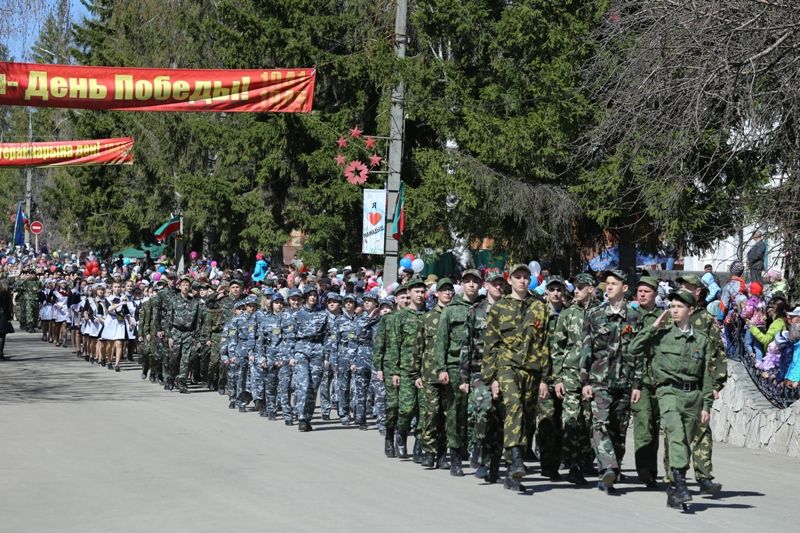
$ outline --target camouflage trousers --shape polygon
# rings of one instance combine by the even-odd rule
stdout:
[[[296,363],[294,371],[294,375],[297,415],[299,421],[311,421],[315,408],[317,394],[321,383],[322,377],[324,358],[322,353],[309,355],[300,353],[295,354]]]
[[[448,448],[460,450],[466,447],[467,443],[466,432],[467,434],[467,411],[468,395],[463,392],[459,389],[459,372],[457,368],[448,368],[449,383],[445,387],[445,424]]]
[[[592,443],[600,470],[613,469],[619,471],[625,451],[625,441],[630,415],[630,391],[623,389],[616,389],[594,388],[591,401],[592,417]]]
[[[386,400],[385,417],[385,427],[389,430],[393,430],[398,426],[399,410],[399,387],[394,387],[392,380],[392,376],[385,374],[384,377],[384,383]]]
[[[250,361],[249,363],[248,390],[251,394],[254,401],[263,401],[265,389],[264,386],[264,381],[265,369],[260,366],[257,361]]]
[[[412,378],[407,375],[401,375],[398,396],[398,419],[397,426],[398,430],[407,432],[411,430],[412,422],[416,417],[419,421],[424,418],[424,402],[419,401],[421,397],[420,392],[416,387]]]
[[[499,415],[489,387],[482,382],[479,372],[471,375],[471,382],[468,403],[468,426],[470,434],[471,446],[480,445],[484,451],[480,459],[481,464],[487,464],[489,458],[494,457],[499,458],[502,453],[502,432]]]
[[[660,386],[656,392],[661,418],[661,422],[665,435],[665,452],[668,457],[668,473],[670,468],[681,469],[688,468],[694,440],[699,434],[700,426],[700,417],[703,406],[702,390],[688,391],[680,390],[670,386]]]
[[[292,395],[294,368],[289,365],[288,361],[283,361],[278,373],[278,395],[282,413],[285,421],[292,421],[293,417],[292,399]]]
[[[263,379],[264,395],[266,410],[267,414],[275,414],[279,408],[278,399],[279,376],[280,368],[273,365],[273,366],[263,370]]]
[[[249,380],[250,363],[246,354],[237,356],[236,370],[235,377],[237,406],[243,406],[248,404],[251,398],[250,391],[248,390]]]
[[[196,372],[195,378],[201,380],[208,380],[208,371],[210,363],[211,349],[204,340],[198,347],[198,353],[195,367],[192,371]]]
[[[593,465],[594,457],[590,439],[591,407],[590,401],[583,399],[580,387],[576,390],[566,390],[562,403],[562,415],[563,431],[562,443],[563,463],[570,467],[579,466],[585,471]]]
[[[641,390],[640,400],[631,406],[632,414],[636,468],[637,472],[647,472],[654,480],[658,474],[658,463],[657,459],[659,443],[659,436],[660,418],[658,402],[656,395],[656,388],[649,385],[644,385]]]
[[[539,452],[540,463],[542,470],[558,470],[561,464],[562,454],[562,419],[563,401],[556,396],[554,387],[550,386],[548,399],[538,401],[537,410],[537,421],[536,442]]]
[[[446,449],[446,440],[445,419],[447,388],[437,382],[431,383],[426,381],[421,391],[421,401],[424,405],[424,416],[420,418],[420,429],[419,436],[423,451],[429,453],[436,453]]]
[[[174,330],[170,333],[173,344],[169,354],[170,360],[169,366],[173,369],[176,365],[179,369],[177,380],[180,385],[186,386],[190,367],[196,356],[196,341],[194,332],[185,332]]]
[[[217,384],[220,389],[224,389],[226,381],[226,372],[222,371],[222,366],[220,360],[220,350],[221,336],[217,333],[212,333],[212,343],[210,349],[208,367],[206,373],[208,381],[213,384]]]
[[[333,368],[329,366],[328,368],[323,368],[320,389],[320,403],[321,411],[324,415],[328,415],[331,411],[333,400],[334,402],[337,394],[334,385],[334,372]]]
[[[138,353],[138,362],[142,367],[142,374],[147,375],[151,367],[152,358],[151,357],[151,342],[144,340],[140,343]]]
[[[366,424],[367,414],[367,400],[370,386],[371,372],[369,368],[358,368],[353,372],[354,382],[353,395],[354,405],[354,420],[359,424]]]
[[[497,379],[502,397],[503,415],[503,446],[506,451],[517,446],[527,446],[526,427],[534,421],[539,385],[541,378],[541,373],[533,372],[515,368],[506,367],[499,369]]]
[[[160,358],[162,370],[162,375],[165,380],[174,379],[178,371],[177,365],[174,369],[170,367],[172,360],[166,337],[162,339],[156,338],[156,351]]]
[[[339,417],[343,420],[349,418],[351,411],[352,392],[351,385],[351,375],[349,359],[345,358],[341,355],[339,356],[337,376],[336,376],[338,388],[337,392],[338,404],[337,408]]]
[[[385,429],[386,415],[386,407],[387,403],[386,396],[386,389],[385,382],[377,379],[377,372],[373,370],[371,372],[371,386],[374,391],[374,415],[376,420],[376,424],[379,429]]]

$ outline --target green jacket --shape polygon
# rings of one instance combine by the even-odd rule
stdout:
[[[653,380],[656,386],[665,386],[674,381],[684,383],[688,382],[699,383],[702,387],[704,410],[709,411],[713,402],[713,379],[709,371],[709,360],[713,357],[714,349],[711,341],[706,335],[692,327],[688,332],[684,332],[674,325],[657,330],[652,325],[639,333],[631,342],[630,351],[636,357],[642,357],[647,348],[651,348],[654,353],[651,366]]]
[[[546,305],[530,296],[521,301],[507,294],[490,309],[487,318],[487,329],[485,339],[484,363],[481,372],[483,382],[489,384],[497,379],[498,373],[502,368],[510,368],[532,372],[540,372],[543,378],[547,378],[551,372],[550,360],[546,332],[546,326],[549,315]]]
[[[553,369],[553,383],[563,383],[568,391],[574,391],[581,389],[580,374],[580,359],[583,337],[584,319],[591,307],[588,309],[576,304],[560,311],[550,343]]]
[[[438,322],[438,329],[435,333],[435,340],[433,348],[433,364],[436,375],[447,370],[454,370],[460,366],[463,348],[467,339],[467,321],[470,310],[477,303],[472,303],[466,300],[462,293],[442,309]]]
[[[393,375],[399,375],[400,371],[400,359],[399,344],[400,336],[398,328],[399,319],[403,309],[399,309],[391,312],[383,316],[378,324],[376,331],[375,346],[373,352],[373,368],[377,371],[382,371],[386,377]]]
[[[417,334],[423,318],[425,311],[417,311],[412,305],[405,309],[401,310],[397,319],[398,348],[399,356],[399,374],[407,376],[416,379],[419,375],[419,368],[415,366],[417,362],[418,339]]]
[[[461,356],[459,371],[459,384],[469,384],[472,375],[481,372],[485,349],[485,335],[488,323],[488,313],[492,306],[485,297],[468,309],[466,327],[466,339],[463,345]]]
[[[709,358],[709,371],[713,379],[713,389],[720,392],[727,382],[727,357],[725,349],[721,339],[721,331],[714,318],[704,307],[698,307],[690,318],[690,322],[695,329],[705,334],[710,339],[713,350],[713,356]]]
[[[633,384],[635,362],[628,349],[630,342],[641,329],[642,323],[641,314],[624,301],[620,311],[616,313],[608,303],[605,302],[590,310],[584,322],[584,332],[581,353],[581,384],[618,389],[631,389]]]

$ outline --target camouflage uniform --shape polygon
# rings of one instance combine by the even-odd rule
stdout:
[[[264,320],[268,313],[260,309],[256,309],[251,316],[251,320],[254,322],[256,331],[256,339],[254,351],[250,359],[248,367],[248,380],[247,389],[253,400],[261,405],[264,403],[264,379],[265,369],[261,366],[260,355],[260,344],[263,339],[261,329],[264,324]]]
[[[350,406],[352,398],[350,363],[355,358],[358,347],[356,331],[356,316],[345,311],[335,319],[333,328],[336,340],[331,350],[332,356],[330,365],[336,368],[338,389],[337,395],[338,401],[338,415],[343,423],[350,422]]]
[[[592,414],[592,442],[600,470],[612,469],[618,474],[625,451],[625,441],[630,415],[630,396],[633,383],[634,359],[629,353],[629,344],[641,327],[642,321],[640,313],[623,301],[620,310],[616,312],[606,301],[588,312],[584,324],[584,334],[581,355],[581,385],[591,385],[594,394],[591,400]]]
[[[537,406],[536,443],[539,450],[539,455],[542,473],[546,475],[552,475],[559,470],[562,461],[562,422],[563,400],[558,398],[555,393],[552,377],[548,384],[549,393],[548,398],[539,401]],[[567,308],[556,310],[551,304],[546,303],[549,313],[546,329],[551,357],[554,350],[554,334],[560,314]]]
[[[20,328],[31,333],[37,327],[39,312],[38,294],[40,289],[40,283],[35,279],[26,276],[16,287],[17,296],[16,301],[17,305],[16,316],[20,323]]]
[[[376,327],[380,320],[380,315],[371,316],[365,312],[355,318],[355,331],[357,346],[356,352],[351,362],[355,367],[355,388],[353,392],[355,402],[354,418],[357,423],[362,426],[366,425],[367,411],[367,396],[372,374],[372,361]]]
[[[503,445],[508,458],[512,449],[526,446],[526,428],[534,417],[540,381],[551,374],[550,361],[546,335],[548,312],[544,303],[529,296],[524,299],[518,299],[509,295],[504,297],[491,308],[487,316],[487,326],[485,338],[485,350],[481,376],[482,381],[489,386],[496,380],[499,384],[503,414]]]
[[[449,387],[438,383],[437,363],[434,352],[440,320],[444,307],[437,305],[423,316],[417,336],[416,360],[414,364],[414,371],[423,381],[420,403],[424,405],[424,416],[420,416],[420,436],[422,451],[426,453],[442,453],[446,450],[447,442],[445,419],[449,396]]]
[[[585,472],[593,463],[593,453],[589,436],[590,434],[591,406],[590,401],[582,399],[580,376],[580,355],[583,343],[584,320],[589,310],[579,305],[572,305],[561,312],[558,318],[551,343],[554,384],[564,384],[565,393],[562,402],[562,419],[563,425],[562,440],[563,462],[569,467],[579,467]]]
[[[424,417],[424,404],[420,405],[418,390],[415,385],[415,381],[419,376],[420,369],[414,365],[417,358],[417,333],[421,325],[425,311],[419,311],[410,306],[399,312],[396,333],[400,335],[398,339],[400,384],[398,394],[398,422],[397,427],[399,432],[406,433],[411,429],[412,420],[416,417],[420,419]]]
[[[262,368],[262,381],[258,384],[254,394],[259,398],[264,398],[266,415],[273,418],[277,412],[278,404],[279,365],[280,359],[277,348],[280,343],[281,330],[280,325],[281,315],[263,313],[257,327],[257,359],[259,368]]]
[[[399,388],[392,385],[392,375],[399,375],[399,336],[397,332],[397,321],[400,311],[396,310],[383,316],[376,328],[376,337],[373,349],[373,368],[376,373],[380,371],[384,373],[385,400],[385,425],[387,437],[396,430],[398,419],[399,397]],[[340,404],[342,400],[340,395]]]
[[[162,369],[161,373],[164,379],[170,382],[174,381],[175,376],[178,369],[176,364],[172,369],[171,363],[170,351],[168,345],[169,326],[168,321],[171,311],[172,301],[176,295],[176,291],[172,288],[168,286],[158,292],[154,306],[153,313],[153,324],[156,332],[164,332],[164,337],[160,340],[156,335],[156,344],[155,349],[157,353],[157,360],[161,362]]]
[[[468,384],[470,388],[468,408],[468,427],[471,431],[471,446],[478,451],[478,463],[484,465],[488,463],[487,459],[499,460],[502,450],[502,434],[498,411],[492,398],[491,389],[482,381],[481,372],[484,354],[484,341],[487,325],[487,315],[492,306],[487,299],[482,299],[468,309],[466,323],[466,338],[461,350],[459,372],[459,385]]]
[[[287,308],[281,314],[279,323],[280,333],[280,338],[275,348],[276,354],[280,361],[278,393],[281,409],[284,419],[287,424],[291,424],[293,420],[292,395],[294,369],[289,363],[293,356],[295,339],[295,326],[294,315],[298,312],[293,309]]]
[[[229,329],[228,346],[228,353],[236,356],[235,374],[228,376],[235,378],[234,384],[228,383],[229,391],[233,389],[235,399],[240,411],[244,410],[250,399],[247,391],[249,367],[250,363],[249,359],[251,355],[255,355],[256,345],[256,323],[252,315],[246,311],[234,318]]]
[[[216,304],[209,307],[209,327],[211,330],[211,352],[208,373],[210,382],[213,379],[213,385],[222,393],[226,389],[228,371],[226,367],[221,363],[220,356],[223,350],[227,349],[227,337],[223,339],[223,330],[225,326],[234,316],[234,299],[229,295],[217,300]]]
[[[195,349],[202,320],[200,300],[190,295],[186,297],[179,294],[173,297],[169,315],[166,323],[168,328],[170,338],[173,344],[170,350],[170,361],[169,366],[172,372],[179,367],[178,382],[181,391],[185,391],[187,386],[187,378],[190,366],[195,353]]]
[[[139,362],[142,366],[142,373],[143,377],[154,371],[151,370],[153,361],[152,356],[153,347],[152,336],[152,323],[154,298],[150,298],[142,304],[139,310],[139,317],[137,323],[137,327],[140,334],[143,339],[140,346],[139,353]]]
[[[315,408],[317,394],[321,381],[324,362],[329,360],[325,342],[331,326],[325,311],[313,311],[304,306],[294,314],[294,320],[296,327],[294,353],[293,357],[296,361],[294,372],[294,378],[296,386],[296,405],[298,420],[302,422],[310,422]]]
[[[336,344],[337,340],[336,321],[339,315],[334,314],[326,310],[325,312],[328,322],[331,326],[328,331],[325,341],[326,349],[329,356],[329,363],[328,367],[323,369],[320,390],[320,405],[322,414],[324,418],[329,418],[333,403],[337,402],[338,394],[338,382],[336,378],[335,367],[333,360],[334,355],[337,350]]]

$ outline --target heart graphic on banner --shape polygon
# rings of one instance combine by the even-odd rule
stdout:
[[[380,222],[381,218],[381,213],[377,212],[371,212],[368,214],[368,218],[370,222],[373,226],[378,224]]]

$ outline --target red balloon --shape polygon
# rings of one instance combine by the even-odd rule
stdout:
[[[84,276],[87,277],[91,276],[91,272],[90,269],[86,268],[83,272]]]
[[[404,256],[404,258],[407,258],[413,262],[415,258],[415,256],[414,255],[409,253]]]
[[[91,269],[91,274],[96,276],[97,275],[98,275],[100,271],[98,267],[97,268],[96,266]]]

